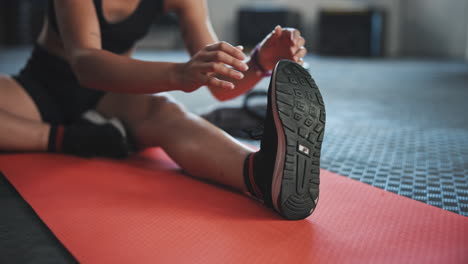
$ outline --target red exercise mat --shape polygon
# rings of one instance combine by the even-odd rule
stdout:
[[[81,263],[314,263],[468,263],[468,218],[403,197],[326,171],[322,171],[320,203],[312,216],[302,221],[285,221],[268,209],[242,195],[182,175],[176,165],[159,149],[151,149],[126,161],[99,159],[83,159],[67,156],[44,154],[0,155],[0,169],[58,238]]]

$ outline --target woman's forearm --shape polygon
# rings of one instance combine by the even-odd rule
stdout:
[[[72,55],[71,62],[73,68],[80,82],[84,87],[112,92],[123,93],[155,93],[181,89],[178,85],[176,73],[179,63],[142,61],[119,55],[104,50],[92,49],[87,49],[79,51]]]

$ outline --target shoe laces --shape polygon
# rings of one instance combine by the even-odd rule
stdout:
[[[247,94],[244,99],[242,108],[252,117],[258,120],[263,122],[265,118],[265,115],[260,113],[254,109],[254,107],[248,103],[254,99],[252,98],[265,98],[269,95],[267,91],[252,91]]]
[[[264,128],[263,124],[259,124],[258,126],[252,129],[243,129],[244,132],[253,140],[261,140],[263,137]]]
[[[243,105],[243,109],[252,117],[258,120],[259,124],[255,127],[250,129],[242,129],[251,139],[256,140],[261,140],[263,136],[264,128],[263,121],[264,123],[265,118],[266,117],[254,109],[252,105],[249,104],[249,100],[250,101],[254,98],[264,98],[268,96],[268,92],[266,91],[253,91],[249,93],[248,93],[244,99]]]

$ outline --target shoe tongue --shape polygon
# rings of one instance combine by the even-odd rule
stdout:
[[[248,135],[251,138],[249,139],[257,140],[261,140],[263,138],[263,134],[264,130],[263,125],[260,125],[255,128],[251,129],[246,129],[244,130]]]

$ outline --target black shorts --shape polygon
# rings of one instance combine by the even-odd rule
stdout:
[[[25,67],[21,70],[19,74],[12,76],[26,91],[32,98],[39,110],[43,121],[52,124],[68,124],[79,118],[83,112],[94,108],[105,92],[89,89],[81,86],[67,61],[46,51],[44,48],[36,44],[33,50],[32,54]]]

